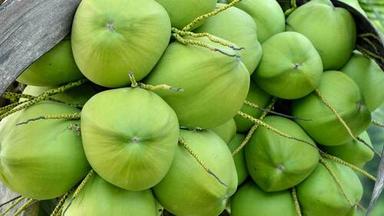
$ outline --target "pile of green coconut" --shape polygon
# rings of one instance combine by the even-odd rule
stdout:
[[[334,6],[330,0],[313,0],[301,6],[296,6],[284,11],[276,0],[235,0],[226,2],[214,0],[82,0],[75,14],[71,34],[27,68],[18,79],[19,85],[26,86],[22,93],[7,92],[2,96],[10,101],[0,111],[0,181],[10,189],[22,196],[9,204],[3,215],[17,207],[16,216],[32,204],[52,199],[55,204],[50,216],[152,216],[165,215],[188,216],[217,216],[223,214],[238,216],[351,216],[365,207],[360,204],[364,189],[358,177],[364,176],[375,181],[375,177],[363,170],[363,165],[377,155],[365,130],[372,124],[382,125],[371,118],[371,113],[384,103],[384,73],[377,64],[366,55],[367,50],[356,51],[356,24],[349,10]]]

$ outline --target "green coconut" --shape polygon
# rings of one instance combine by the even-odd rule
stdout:
[[[330,173],[323,164],[319,165],[310,177],[309,177],[301,184],[297,188],[297,193],[301,208],[304,215],[318,216],[331,215],[343,216],[350,215],[350,213],[354,211],[356,205],[358,205],[363,195],[363,187],[357,175],[350,168],[329,160],[325,160],[337,178],[345,193],[344,196],[342,191]]]
[[[236,124],[234,120],[235,119],[230,119],[230,120],[223,124],[215,128],[210,129],[217,134],[220,137],[227,143],[229,143],[236,134]]]
[[[172,26],[181,29],[187,25],[191,22],[196,18],[200,16],[210,12],[214,10],[217,0],[182,0],[184,1],[176,0],[155,0],[159,3],[166,9],[169,15],[171,22]]]
[[[203,25],[196,30],[196,32],[206,32],[230,41],[240,47],[244,48],[241,52],[241,58],[250,73],[252,74],[258,65],[262,55],[262,49],[257,37],[257,29],[256,24],[251,16],[242,10],[235,7],[232,7],[214,16],[209,18],[208,18]],[[223,6],[226,4],[218,4],[218,8]]]
[[[111,1],[97,0],[82,0],[76,12],[73,23],[72,32],[72,43],[74,58],[82,73],[93,82],[102,86],[109,87],[119,87],[128,85],[130,82],[128,75],[129,72],[134,72],[136,80],[140,80],[146,76],[153,68],[165,50],[169,42],[171,31],[171,26],[169,18],[165,9],[154,0],[115,0]]]
[[[262,109],[266,107],[271,100],[271,96],[258,87],[253,81],[251,81],[248,93],[246,100],[258,106]],[[244,133],[248,131],[254,124],[254,123],[248,120],[236,115],[234,119],[236,123],[237,131],[237,132],[242,133]],[[241,112],[245,113],[256,118],[258,118],[262,115],[263,111],[259,109],[255,108],[252,107],[246,104],[244,104],[241,109]]]
[[[349,163],[353,164],[357,166],[362,167],[368,162],[373,159],[374,155],[374,153],[369,147],[362,143],[354,140],[348,142],[338,146],[327,146],[323,148],[328,152],[328,153],[338,157],[343,160]],[[371,141],[367,132],[365,130],[359,137],[372,147],[372,145]]]
[[[109,90],[97,94],[86,103],[81,114],[81,127],[84,149],[88,160],[93,168],[102,178],[115,185],[128,190],[136,191],[149,189],[161,181],[168,171],[171,165],[177,146],[179,134],[179,126],[175,112],[158,96],[154,93],[140,88],[123,88],[119,89]]]
[[[354,136],[357,136],[367,129],[371,121],[371,115],[363,101],[358,87],[353,80],[343,73],[336,71],[330,71],[323,73],[319,87],[320,94],[325,98],[326,102],[334,108],[351,130]],[[327,106],[316,93],[313,93],[304,98],[294,101],[292,108],[293,115],[297,117],[297,121],[314,140],[320,144],[330,146],[341,145],[352,140],[351,136],[332,110]]]
[[[339,7],[335,7],[330,0],[313,0],[296,9],[287,19],[287,30],[298,32],[304,34],[311,41],[318,51],[322,59],[324,69],[328,70],[332,69],[335,70],[339,69],[348,61],[355,46],[356,38],[356,27],[353,17],[346,9]]]
[[[87,174],[89,167],[82,146],[81,137],[77,131],[71,129],[71,125],[78,124],[80,121],[54,120],[42,120],[21,125],[16,126],[16,124],[26,122],[27,120],[46,115],[70,114],[79,112],[78,109],[62,104],[54,102],[43,102],[32,106],[28,109],[17,112],[3,119],[0,123],[0,180],[8,187],[12,190],[26,197],[41,200],[51,199],[61,196],[74,186]]]
[[[96,89],[90,84],[84,84],[84,85],[65,91],[65,92],[54,95],[50,98],[63,102],[71,104],[75,104],[84,105],[91,97],[97,93]],[[42,94],[46,91],[54,88],[56,87],[52,87],[34,86],[29,85],[24,89],[23,94],[34,96],[38,96]],[[26,99],[20,99],[22,100],[20,101],[24,100]]]
[[[259,127],[255,132],[245,149],[245,154],[248,170],[250,175],[256,184],[265,191],[272,192],[285,190],[295,186],[301,182],[311,174],[318,164],[319,160],[319,152],[316,148],[308,143],[316,145],[300,126],[293,121],[279,116],[269,116],[264,119],[264,122],[284,133],[309,143],[301,142],[283,137],[264,127]]]
[[[208,130],[202,131],[191,131],[181,130],[181,137],[192,151],[217,178],[207,172],[189,152],[181,144],[177,149],[176,155],[171,168],[164,179],[157,185],[153,189],[158,201],[163,205],[165,209],[173,214],[178,215],[198,216],[207,215],[218,215],[225,210],[228,198],[235,193],[237,186],[237,177],[235,164],[231,154],[225,142],[214,133]]]
[[[172,86],[183,88],[184,91],[176,94],[168,91],[161,91],[157,92],[176,112],[181,125],[193,128],[197,127],[204,128],[213,128],[223,124],[235,116],[238,111],[240,110],[248,92],[250,79],[248,71],[239,58],[225,55],[219,52],[214,52],[206,48],[199,47],[173,42],[169,46],[158,64],[145,81],[145,83],[154,85],[163,84],[168,84]],[[231,54],[236,54],[235,52],[207,41],[202,40],[200,41],[209,44]]]
[[[368,109],[372,112],[382,105],[384,102],[384,91],[382,91],[382,86],[384,82],[384,74],[380,67],[374,61],[367,57],[362,54],[355,52],[351,58],[348,62],[341,70],[343,72],[347,74],[351,78],[352,78],[359,87],[363,98],[364,103],[366,104]]]
[[[282,9],[276,0],[243,0],[238,3],[235,6],[243,10],[249,14],[254,20],[256,22],[258,38],[260,42],[263,42],[273,35],[281,32],[285,31],[285,17],[284,13]]]
[[[62,216],[104,216],[108,215],[119,216],[157,216],[157,206],[156,201],[150,190],[136,192],[124,190],[107,182],[98,176],[92,176],[78,195],[71,203],[67,202],[63,207],[70,206]]]
[[[238,185],[242,184],[246,179],[248,177],[248,173],[246,165],[244,150],[245,149],[241,149],[241,151],[237,153],[234,157],[234,160],[236,168],[238,179]],[[231,152],[234,152],[241,144],[245,138],[245,135],[240,134],[236,134],[228,144],[228,146]]]
[[[76,65],[75,61],[73,57],[71,46],[71,40],[67,38],[62,41],[49,51],[42,56],[26,69],[17,79],[18,82],[29,85],[42,86],[58,86],[69,82],[78,80],[84,77]]]
[[[293,199],[289,191],[273,192],[265,192],[252,182],[247,182],[237,191],[231,200],[231,216],[248,216],[252,215],[256,216],[260,215],[261,216],[297,216]]]
[[[295,99],[303,97],[307,95],[315,89],[319,84],[323,68],[321,57],[312,44],[304,35],[294,32],[282,32],[271,37],[262,44],[263,56],[259,66],[251,78],[266,92],[277,97],[285,99]]]

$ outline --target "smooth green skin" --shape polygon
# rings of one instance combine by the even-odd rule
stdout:
[[[290,192],[288,191],[275,192],[269,193],[265,192],[252,182],[247,182],[237,191],[231,200],[231,215],[234,216],[280,216],[296,216],[295,206]]]
[[[196,18],[200,16],[210,12],[214,10],[216,5],[216,0],[184,0],[182,1],[178,0],[155,0],[159,3],[166,9],[170,18],[172,26],[181,29],[187,25],[191,22]]]
[[[359,87],[365,104],[366,104],[368,109],[372,112],[382,105],[384,102],[384,91],[382,91],[382,86],[384,82],[384,74],[380,67],[374,61],[367,57],[359,53],[355,52],[351,58],[348,62],[341,70],[343,72],[347,74],[351,78],[352,78]]]
[[[287,19],[287,30],[302,33],[312,42],[321,56],[323,64],[325,70],[335,70],[339,69],[348,61],[355,46],[356,38],[356,28],[354,20],[351,14],[346,9],[338,7],[334,7],[330,1],[331,0],[323,0],[321,1],[312,1],[296,9]]]
[[[265,108],[271,100],[271,96],[261,89],[252,81],[251,80],[250,85],[250,86],[246,100],[255,104],[262,108]],[[250,129],[254,124],[254,123],[240,116],[236,115],[234,118],[235,122],[236,122],[237,132],[241,133],[245,133],[250,130]],[[241,111],[247,114],[256,118],[258,118],[262,115],[263,111],[261,110],[250,107],[249,105],[243,104]]]
[[[90,84],[84,84],[84,85],[77,87],[56,95],[52,96],[53,99],[61,101],[66,103],[83,105],[94,95],[98,92],[93,88],[94,87]],[[52,87],[34,86],[29,85],[24,89],[23,94],[34,96],[38,96],[42,94],[46,91],[56,87]],[[21,99],[22,102],[25,99]]]
[[[258,40],[257,35],[257,29],[256,24],[251,16],[242,10],[235,7],[231,7],[215,16],[208,18],[203,25],[196,30],[196,32],[207,32],[214,35],[230,41],[239,47],[244,48],[241,52],[241,58],[251,75],[258,65],[260,61],[262,54],[262,49],[261,45]],[[218,4],[219,8],[226,4]]]
[[[84,149],[88,160],[93,168],[102,178],[115,185],[128,190],[136,191],[149,189],[161,181],[168,171],[171,165],[177,146],[179,134],[179,126],[175,112],[158,96],[154,93],[140,88],[122,88],[102,92],[91,98],[85,105],[81,114],[81,127]]]
[[[367,16],[366,12],[364,11],[360,5],[359,1],[357,0],[340,0],[340,1],[345,3],[351,6],[361,13],[362,15]]]
[[[79,182],[87,173],[90,168],[83,151],[80,135],[76,131],[69,129],[70,125],[79,123],[79,121],[47,120],[42,120],[23,125],[16,126],[16,124],[44,115],[70,114],[79,112],[79,110],[63,104],[52,102],[42,102],[22,111],[20,111],[2,120],[0,124],[0,180],[10,189],[26,197],[41,200],[56,198],[64,194]]]
[[[107,87],[116,87],[127,86],[130,82],[128,73],[133,72],[137,80],[143,79],[153,68],[165,50],[169,42],[171,31],[171,26],[169,18],[165,9],[159,4],[152,0],[143,0],[139,1],[131,0],[116,0],[112,1],[96,0],[82,0],[78,8],[74,20],[72,30],[72,47],[75,60],[81,71],[88,79],[97,84]]]
[[[238,185],[240,185],[245,181],[248,176],[248,172],[245,159],[244,149],[241,150],[241,151],[237,153],[234,157],[238,179]],[[233,138],[228,144],[228,146],[231,152],[234,152],[241,144],[245,137],[245,135],[240,134],[236,134]]]
[[[344,216],[349,215],[354,208],[347,200],[340,190],[340,189],[332,176],[322,163],[319,165],[310,177],[309,177],[301,184],[297,188],[297,194],[303,215],[319,216],[330,215]],[[348,167],[332,161],[326,160],[342,186],[349,200],[351,200],[353,204],[358,204],[362,197],[363,193],[363,187],[357,175]]]
[[[29,85],[42,86],[56,86],[60,85],[83,78],[82,74],[76,65],[75,61],[73,57],[71,46],[71,42],[69,39],[65,39],[42,56],[26,69],[17,79],[18,82]]]
[[[285,17],[284,13],[282,9],[276,0],[243,0],[236,4],[236,7],[241,9],[248,13],[254,20],[256,22],[258,38],[261,43],[263,42],[273,35],[285,31]]]
[[[211,172],[215,174],[227,187],[222,184],[210,174],[204,170],[202,166],[197,161],[183,146],[179,145],[171,168],[164,179],[157,185],[153,189],[158,201],[163,205],[166,210],[176,215],[201,216],[215,216],[220,214],[225,209],[228,198],[235,193],[237,186],[237,177],[235,164],[227,144],[214,133],[208,130],[202,131],[191,131],[181,130],[181,136],[189,147]]]
[[[328,153],[338,157],[343,160],[347,162],[356,165],[354,166],[362,167],[368,162],[373,159],[374,155],[374,152],[368,147],[364,144],[353,140],[338,146],[328,146],[324,148]],[[359,137],[372,147],[372,145],[371,141],[367,132],[365,130]]]
[[[266,192],[272,192],[285,190],[295,186],[301,182],[311,174],[318,164],[319,160],[319,153],[316,148],[305,143],[285,138],[264,127],[259,127],[255,132],[245,148],[245,154],[247,166],[250,175],[256,184]],[[312,140],[298,124],[291,120],[282,117],[274,116],[269,116],[264,119],[265,123],[284,133],[316,145]]]
[[[319,84],[323,68],[321,58],[313,45],[306,37],[299,33],[293,32],[283,32],[273,36],[263,43],[263,56],[259,65],[252,78],[263,90],[270,94],[283,99],[295,99],[303,97],[312,92]]]
[[[223,124],[215,128],[210,129],[217,134],[220,137],[227,143],[229,143],[236,134],[236,124],[234,120],[235,119],[230,119],[230,120]]]
[[[157,216],[157,210],[156,201],[150,190],[148,190],[137,192],[127,191],[110,184],[95,174],[89,180],[85,186],[74,200],[66,212],[63,216],[104,216],[108,215],[119,216]]]
[[[325,99],[339,114],[349,127],[354,135],[357,136],[367,129],[371,121],[371,115],[366,106],[362,102],[362,98],[358,87],[353,80],[343,73],[336,71],[328,71],[323,73],[319,88],[319,91]],[[317,143],[328,146],[332,146],[341,145],[352,140],[352,138],[349,134],[346,129],[333,112],[324,103],[316,93],[312,93],[306,97],[295,101],[292,106],[292,114],[300,119],[306,119],[311,121],[297,120],[297,121],[304,129]]]
[[[156,85],[165,83],[172,86],[183,88],[183,92],[177,93],[166,91],[161,91],[157,92],[176,112],[180,122],[180,125],[192,128],[198,127],[203,128],[213,128],[223,124],[235,116],[242,106],[248,92],[250,80],[249,73],[243,63],[237,58],[227,56],[217,52],[212,52],[210,49],[193,46],[186,46],[174,41],[169,46],[158,64],[145,81],[145,83]],[[225,49],[221,46],[220,49]],[[215,44],[210,45],[215,46]],[[230,50],[225,51],[230,52]]]

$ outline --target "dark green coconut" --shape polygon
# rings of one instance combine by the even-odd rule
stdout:
[[[102,178],[115,185],[128,190],[137,191],[149,189],[161,181],[168,171],[171,165],[177,146],[179,134],[179,125],[175,112],[158,96],[154,93],[140,88],[123,88],[119,89],[109,90],[99,93],[90,99],[85,105],[81,113],[81,127],[84,149],[88,160],[93,168]]]
[[[212,128],[211,130],[221,137],[226,143],[229,143],[236,134],[236,124],[233,118],[225,123],[215,128]]]
[[[261,108],[265,108],[271,100],[271,96],[258,87],[252,80],[250,83],[249,91],[246,100],[253,103]],[[248,131],[254,124],[254,123],[239,116],[235,116],[234,121],[235,119],[237,130],[240,133],[244,133]],[[246,104],[245,103],[241,109],[241,111],[247,114],[256,118],[258,118],[262,115],[263,111],[259,109],[254,108]]]
[[[223,212],[226,206],[228,198],[235,193],[237,186],[237,177],[235,164],[231,154],[225,142],[214,133],[208,130],[204,131],[189,131],[181,130],[181,136],[189,147],[208,169],[218,177],[220,181],[207,172],[198,162],[183,146],[179,145],[171,168],[164,179],[157,185],[153,189],[158,200],[164,207],[168,211],[175,215],[187,215],[191,216],[214,215],[218,215]]]
[[[355,207],[361,200],[363,193],[363,187],[357,175],[348,167],[332,161],[326,160],[333,171],[340,182],[347,197],[353,203],[351,205],[340,189],[329,171],[325,168],[323,164],[319,164],[318,166],[311,176],[307,178],[304,182],[297,187],[297,191],[298,197],[303,214],[304,215],[319,216],[330,215],[345,216],[349,215],[354,211]]]
[[[196,30],[196,32],[207,32],[214,35],[230,41],[235,44],[239,47],[244,48],[241,52],[241,58],[250,73],[252,74],[258,65],[262,55],[262,49],[257,37],[257,29],[256,24],[250,15],[243,11],[235,7],[232,7],[214,16],[209,18],[208,18],[203,25]],[[218,7],[222,7],[226,4],[218,4]]]
[[[252,77],[256,84],[268,93],[277,97],[285,99],[295,99],[303,97],[312,92],[319,84],[321,75],[323,71],[323,67],[320,55],[310,41],[304,35],[294,32],[282,32],[271,37],[263,43],[263,56],[259,66]]]
[[[282,117],[274,116],[269,116],[264,119],[264,122],[284,133],[290,136],[306,141],[309,144],[283,137],[264,127],[259,127],[255,132],[245,149],[245,153],[248,170],[250,175],[256,184],[265,191],[270,192],[286,190],[298,184],[308,177],[317,166],[319,159],[319,151],[309,143],[316,145],[300,126],[293,121]]]
[[[265,192],[252,182],[248,182],[240,187],[231,200],[231,215],[234,216],[284,216],[297,216],[296,214],[294,202],[291,195],[289,191],[273,192]]]
[[[180,121],[180,125],[192,128],[198,127],[203,128],[213,128],[223,124],[235,116],[242,106],[248,92],[250,79],[248,71],[242,62],[239,57],[231,57],[218,52],[214,52],[206,48],[189,45],[184,45],[178,42],[174,42],[170,44],[162,58],[154,69],[145,81],[145,83],[155,85],[162,84],[166,84],[184,89],[184,91],[176,94],[168,91],[160,91],[156,92],[174,109]],[[236,54],[236,52],[205,40],[200,41],[226,52],[230,54]]]
[[[325,99],[339,114],[349,127],[354,135],[357,136],[367,129],[371,121],[371,115],[363,101],[358,86],[353,80],[343,73],[336,71],[330,71],[323,73],[318,90]],[[316,93],[312,93],[306,97],[293,102],[292,111],[293,115],[299,118],[297,121],[305,130],[317,143],[330,146],[341,145],[352,140],[352,138],[334,113],[324,103]]]
[[[81,137],[79,133],[70,127],[79,123],[79,121],[55,120],[41,120],[17,126],[15,125],[34,118],[46,115],[72,114],[80,111],[78,109],[62,104],[54,102],[42,102],[27,109],[15,113],[3,119],[0,123],[0,180],[8,187],[12,190],[26,197],[41,200],[51,199],[61,196],[73,187],[87,174],[89,167],[82,146]]]
[[[104,216],[108,215],[119,216],[157,216],[157,206],[156,201],[150,190],[146,190],[138,192],[128,191],[112,185],[96,175],[94,175],[88,181],[83,189],[73,201],[63,216]],[[69,201],[65,203],[64,208],[69,205]]]
[[[325,70],[335,70],[339,69],[348,61],[355,46],[356,38],[356,28],[354,20],[352,16],[348,11],[349,10],[339,7],[335,7],[330,0],[312,0],[293,11],[293,12],[287,19],[287,30],[301,33],[307,37],[311,41],[318,51],[322,59],[323,65]]]
[[[29,85],[42,86],[58,86],[69,82],[78,80],[84,77],[76,65],[72,52],[71,43],[70,39],[65,39],[37,60],[31,65],[18,77],[17,81],[21,83]]]

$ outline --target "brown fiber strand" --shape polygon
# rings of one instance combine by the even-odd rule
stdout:
[[[79,113],[72,113],[70,114],[65,114],[49,115],[41,116],[34,118],[29,119],[23,122],[17,123],[16,126],[25,125],[30,123],[33,122],[41,120],[78,120],[81,118],[81,114]]]
[[[215,174],[203,163],[197,155],[197,154],[193,152],[193,151],[181,137],[179,140],[179,142],[189,153],[199,164],[208,174],[212,176],[221,184],[226,187],[228,187],[228,185],[226,184]]]
[[[12,204],[2,213],[4,216],[16,206],[25,199],[27,198],[23,197],[19,197],[19,198],[12,202]]]
[[[299,201],[297,195],[296,189],[294,186],[291,191],[291,194],[294,201],[296,213],[297,216],[302,216],[302,213],[300,207]]]
[[[254,133],[259,126],[260,125],[255,123],[248,132],[246,136],[240,145],[240,146],[235,149],[232,153],[232,155],[233,157],[241,151],[248,143],[252,137]],[[276,98],[273,98],[272,101],[267,108],[262,114],[260,118],[260,120],[262,120],[266,117],[268,113],[267,111],[272,109],[274,105],[276,102]]]
[[[13,216],[18,216],[23,212],[29,207],[35,203],[36,201],[37,203],[37,200],[31,199],[29,200],[25,203],[17,210]]]
[[[64,194],[61,198],[51,214],[49,215],[52,216],[60,216],[63,209],[63,208],[65,201],[69,195],[69,192],[68,192]]]

